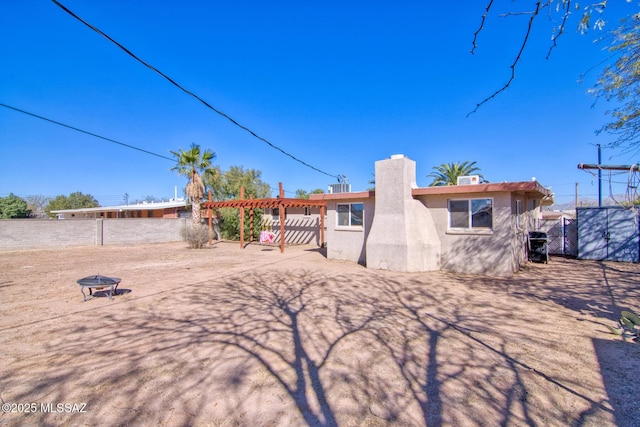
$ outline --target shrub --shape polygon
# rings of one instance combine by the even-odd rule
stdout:
[[[181,230],[181,238],[188,243],[190,248],[196,249],[200,249],[206,246],[210,240],[210,236],[208,226],[203,224],[194,224],[185,226]]]
[[[238,209],[234,208],[223,208],[219,210],[221,215],[220,227],[221,233],[223,238],[229,240],[239,240],[239,236],[240,222]],[[263,215],[261,210],[256,209],[254,212],[254,220],[253,224],[254,234],[253,238],[257,240],[259,236]],[[250,228],[249,210],[245,209],[244,226],[244,235],[246,240],[249,240]]]

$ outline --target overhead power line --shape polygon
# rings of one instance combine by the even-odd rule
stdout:
[[[12,106],[0,102],[0,106],[49,122],[61,126],[86,134],[98,138],[129,148],[151,155],[175,162],[176,158],[172,158],[159,154],[155,153],[127,144],[87,131],[38,115]],[[277,191],[280,189],[269,185],[270,190]],[[285,193],[295,194],[295,191],[285,190]]]
[[[241,124],[223,112],[217,109],[196,94],[186,89],[171,78],[150,64],[140,58],[124,46],[115,40],[98,28],[89,23],[80,17],[56,0],[51,0],[58,6],[70,15],[117,46],[134,59],[161,76],[173,85],[185,93],[194,98],[213,111],[228,120],[232,123],[250,134],[254,137],[267,144],[274,149],[309,168],[328,176],[338,179],[340,179],[339,175],[334,175],[315,167],[305,162],[262,137],[247,127]]]
[[[172,158],[146,150],[127,144],[90,132],[53,120],[33,113],[28,112],[24,110],[1,103],[0,102],[0,106],[34,117],[61,126],[95,137],[132,149],[151,155],[165,159],[175,162],[176,158]]]

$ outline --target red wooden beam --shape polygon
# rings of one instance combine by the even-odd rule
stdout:
[[[281,233],[280,246],[281,252],[284,252],[285,236],[285,212],[288,207],[320,207],[321,242],[321,246],[324,247],[324,213],[326,206],[326,200],[315,200],[291,198],[285,198],[282,183],[279,183],[279,196],[276,198],[270,198],[254,199],[251,194],[248,200],[244,198],[244,187],[241,187],[240,198],[236,200],[218,201],[212,201],[211,191],[210,190],[208,200],[201,205],[208,210],[220,208],[235,208],[239,209],[240,223],[240,242],[241,248],[244,248],[244,209],[250,209],[250,229],[251,235],[249,240],[252,241],[253,231],[253,209],[269,209],[278,208],[280,217],[280,235]],[[212,226],[211,213],[209,222],[210,234],[212,231]]]
[[[280,243],[280,249],[281,253],[284,253],[285,241],[285,229],[284,225],[285,221],[285,211],[286,207],[284,205],[280,205],[279,211],[280,227],[280,236],[281,234]],[[281,181],[279,184],[279,198],[282,199],[284,198],[284,192],[283,187]]]
[[[243,248],[244,246],[244,206],[240,206],[240,210],[239,208],[240,214],[240,247]],[[242,201],[244,198],[244,186],[240,186],[240,200]]]

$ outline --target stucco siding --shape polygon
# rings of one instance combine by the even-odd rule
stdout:
[[[453,197],[449,196],[423,196],[418,199],[430,209],[441,244],[441,266],[443,270],[462,273],[508,276],[513,274],[517,263],[514,259],[512,221],[511,193],[487,193],[480,196],[476,194],[457,194]],[[462,232],[449,230],[448,200],[453,199],[464,199],[466,198],[491,198],[493,202],[493,228],[491,232]]]
[[[327,202],[326,237],[328,243],[327,250],[327,258],[355,262],[365,265],[366,257],[366,240],[368,236],[374,216],[374,203],[373,199],[350,199],[344,202],[338,201]],[[342,227],[338,226],[337,212],[337,203],[363,203],[364,207],[362,227]]]

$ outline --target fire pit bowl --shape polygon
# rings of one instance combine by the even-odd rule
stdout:
[[[86,301],[87,299],[84,289],[87,288],[89,289],[89,295],[93,297],[93,289],[100,290],[100,289],[109,288],[109,299],[112,299],[112,296],[117,292],[117,288],[122,279],[115,277],[110,277],[98,275],[93,275],[77,280],[82,292],[84,300],[82,301]]]

